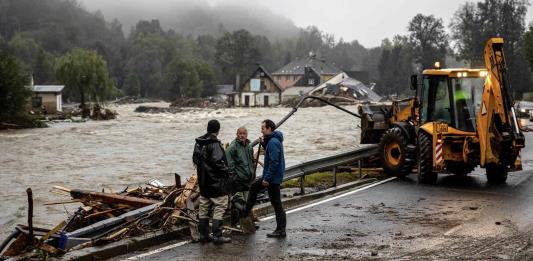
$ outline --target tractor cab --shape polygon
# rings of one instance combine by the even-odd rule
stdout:
[[[420,126],[433,122],[445,123],[448,127],[455,130],[451,132],[469,132],[473,134],[476,132],[476,114],[480,111],[483,92],[483,87],[486,81],[487,73],[486,69],[443,69],[437,68],[423,71],[422,85],[418,85],[417,95],[419,103]]]

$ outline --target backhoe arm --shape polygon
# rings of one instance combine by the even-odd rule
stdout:
[[[482,99],[481,107],[478,113],[477,130],[480,141],[480,165],[484,166],[487,164],[496,164],[508,166],[514,169],[518,167],[516,161],[519,155],[520,149],[524,147],[524,136],[519,128],[513,104],[513,102],[503,48],[503,38],[492,38],[485,44],[484,53],[485,64],[488,72],[488,76],[485,82]]]

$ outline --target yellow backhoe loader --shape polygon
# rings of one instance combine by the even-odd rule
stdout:
[[[525,145],[524,138],[515,114],[503,49],[503,38],[492,38],[485,44],[484,53],[486,69],[442,69],[437,62],[434,69],[427,69],[423,71],[420,82],[418,75],[411,76],[411,89],[416,92],[415,97],[409,99],[393,102],[392,106],[376,105],[364,105],[359,108],[362,129],[361,143],[366,144],[379,143],[380,156],[384,171],[390,175],[401,176],[409,174],[416,167],[420,183],[436,183],[438,173],[450,173],[464,176],[478,166],[485,168],[488,182],[496,184],[506,182],[508,171],[521,170],[520,151]]]

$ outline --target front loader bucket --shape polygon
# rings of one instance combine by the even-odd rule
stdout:
[[[382,135],[389,129],[390,105],[364,104],[359,107],[359,113],[361,116],[361,137],[360,144],[375,144],[379,143]]]

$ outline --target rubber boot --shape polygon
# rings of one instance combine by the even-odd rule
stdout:
[[[199,242],[204,243],[210,242],[212,241],[212,237],[209,234],[209,218],[200,218],[199,221],[198,229],[199,233]]]
[[[233,227],[237,227],[238,222],[239,224],[240,213],[239,215],[239,210],[234,207],[232,207],[231,210],[231,226]]]
[[[246,216],[245,213],[247,209],[245,200],[240,199],[234,199],[236,200],[232,200],[232,204],[234,208],[235,209],[239,211],[241,216]]]
[[[218,245],[231,242],[231,238],[225,237],[223,237],[222,232],[223,224],[223,220],[215,220],[214,218],[212,226],[213,242],[214,244]]]
[[[253,211],[252,212],[251,210],[249,214],[251,218],[255,228],[257,230],[261,227],[258,225],[259,219],[258,219]]]

